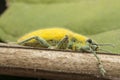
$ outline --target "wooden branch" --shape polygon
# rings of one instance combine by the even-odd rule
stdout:
[[[19,76],[30,77],[34,77],[39,78],[39,77],[51,79],[56,79],[57,77],[57,80],[59,79],[78,80],[90,80],[95,79],[100,80],[117,79],[115,80],[120,79],[120,55],[98,54],[102,62],[107,73],[105,77],[101,77],[97,66],[97,61],[93,54],[89,53],[68,52],[61,51],[57,51],[47,50],[37,49],[22,47],[11,45],[4,44],[0,44],[0,74],[7,75]]]

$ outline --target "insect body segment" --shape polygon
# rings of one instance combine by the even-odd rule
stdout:
[[[53,40],[59,41],[60,40],[66,35],[70,36],[68,37],[72,36],[72,32],[68,30],[61,28],[49,28],[51,29],[47,28],[49,29],[42,29],[32,32],[28,34],[27,34],[19,39],[18,42],[20,42],[26,39],[31,37],[36,36],[40,37],[46,40],[46,41]]]
[[[66,29],[60,28],[49,28],[47,29],[43,29],[32,32],[25,35],[19,39],[18,39],[17,43],[21,45],[27,46],[38,47],[46,48],[55,49],[68,49],[76,51],[85,52],[89,52],[93,53],[97,60],[98,60],[98,65],[99,63],[98,67],[100,68],[101,75],[102,74],[104,77],[105,71],[99,58],[96,54],[97,48],[98,50],[98,45],[93,41],[85,36],[78,34]]]
[[[65,38],[66,35],[68,38],[68,46],[65,48],[68,48],[70,46],[69,43],[74,43],[72,44],[79,43],[82,45],[85,45],[86,41],[88,38],[84,36],[80,35],[76,33],[74,33],[71,31],[66,29],[60,28],[51,28],[49,29],[43,29],[32,32],[28,34],[27,34],[19,39],[18,40],[18,44],[21,44],[26,46],[39,47],[43,47],[48,48],[49,46],[45,46],[49,44],[51,46],[55,46],[59,44],[62,39]],[[43,46],[44,42],[45,44],[47,44]],[[40,43],[42,43],[43,41],[43,44]]]

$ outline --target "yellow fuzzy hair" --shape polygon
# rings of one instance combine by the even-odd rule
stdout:
[[[67,36],[68,34],[69,39],[70,38],[74,37],[75,38],[79,41],[83,42],[84,43],[88,38],[84,36],[73,32],[67,29],[61,28],[48,28],[46,29],[42,29],[31,32],[25,35],[20,38],[19,38],[17,42],[20,42],[25,40],[34,36],[37,36],[42,38],[46,40],[57,40],[58,41],[64,38],[66,34]]]

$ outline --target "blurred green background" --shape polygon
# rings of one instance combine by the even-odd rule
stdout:
[[[116,46],[113,48],[109,46],[105,47],[100,47],[114,53],[120,53],[120,0],[8,0],[8,8],[0,18],[0,41],[14,42],[21,36],[31,31],[43,28],[58,27],[64,27],[69,29],[73,31],[87,36],[93,39],[99,43],[110,43]],[[12,77],[0,76],[0,80],[4,80],[5,78],[6,77],[6,80],[30,80],[29,78],[25,79],[27,78]],[[33,80],[35,79],[30,79]]]
[[[120,0],[9,0],[9,6],[8,8],[0,18],[0,39],[6,41],[11,42],[15,41],[14,42],[21,36],[31,31],[43,28],[52,27],[64,27],[69,29],[73,31],[87,36],[93,39],[99,43],[110,43],[116,46],[115,47],[115,48],[108,46],[100,47],[103,49],[105,49],[111,52],[118,53],[120,53],[120,4]]]

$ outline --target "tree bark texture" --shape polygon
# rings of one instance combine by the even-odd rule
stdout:
[[[43,49],[23,47],[16,46],[12,45],[4,44],[0,44],[0,74],[5,75],[19,76],[26,77],[44,78],[51,79],[55,79],[60,80],[58,79],[69,80],[119,80],[120,78],[120,55],[106,54],[97,54],[98,56],[101,60],[105,69],[107,72],[105,76],[106,77],[101,77],[99,71],[97,64],[97,60],[96,59],[92,53],[83,53],[66,51],[62,51]]]

